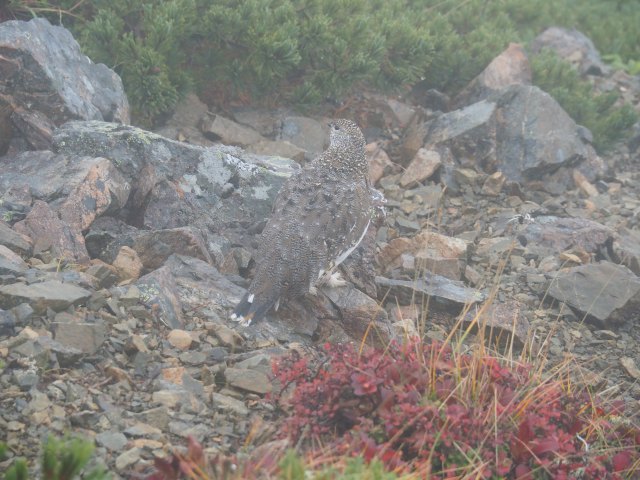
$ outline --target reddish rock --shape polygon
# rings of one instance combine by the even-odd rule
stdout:
[[[530,85],[532,80],[532,73],[530,64],[526,53],[521,44],[511,43],[506,50],[493,59],[491,63],[473,80],[466,87],[456,98],[455,104],[459,106],[468,105],[486,98],[492,93],[508,86],[517,84],[522,85]]]
[[[139,278],[144,267],[136,251],[129,247],[124,246],[120,248],[117,256],[112,265],[117,271],[119,281],[132,280],[136,280]]]
[[[375,185],[385,174],[385,170],[388,168],[392,168],[394,165],[385,151],[378,142],[373,142],[366,145],[365,150],[369,165],[369,177],[372,185]]]
[[[16,231],[31,238],[34,243],[32,253],[36,254],[49,250],[56,257],[80,263],[89,263],[89,258],[81,232],[62,222],[46,202],[37,200],[26,218],[13,226]]]
[[[410,238],[400,237],[392,240],[378,255],[378,262],[383,268],[385,272],[398,268],[410,274],[424,270],[456,280],[460,279],[464,270],[466,252],[468,245],[466,241],[429,231],[422,231]]]
[[[167,341],[173,346],[181,350],[188,350],[193,342],[193,340],[189,332],[179,329],[175,329],[170,331],[167,337]]]
[[[420,148],[405,171],[400,179],[400,184],[403,188],[423,181],[431,177],[438,169],[442,165],[442,161],[440,155],[437,151],[424,148]]]
[[[481,191],[483,195],[494,196],[498,196],[501,192],[504,185],[506,181],[506,176],[501,172],[499,171],[492,174],[487,177],[484,183]]]
[[[117,210],[125,206],[129,196],[130,185],[108,159],[101,158],[91,167],[83,181],[78,184],[70,194],[60,208],[60,219],[79,231],[87,230],[96,218],[111,208]]]

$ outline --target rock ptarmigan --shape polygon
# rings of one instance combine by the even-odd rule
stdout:
[[[271,216],[263,230],[257,255],[254,277],[246,293],[236,307],[231,318],[245,325],[261,320],[271,308],[277,309],[280,303],[309,293],[315,294],[317,285],[326,284],[333,287],[346,284],[336,271],[337,266],[351,254],[362,240],[371,222],[375,209],[369,182],[368,166],[365,154],[365,139],[359,127],[350,120],[340,119],[330,123],[330,145],[325,151],[303,168],[294,173],[283,185],[276,198]]]

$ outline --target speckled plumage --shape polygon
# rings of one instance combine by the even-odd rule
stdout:
[[[365,139],[359,127],[352,121],[341,119],[330,123],[330,146],[312,162],[292,175],[282,187],[274,203],[272,214],[263,231],[259,250],[256,259],[255,274],[246,294],[235,309],[232,318],[247,324],[261,319],[273,307],[277,308],[280,302],[289,300],[314,291],[317,284],[326,281],[340,262],[346,258],[362,239],[370,223],[373,205],[368,176],[368,166],[365,156]]]

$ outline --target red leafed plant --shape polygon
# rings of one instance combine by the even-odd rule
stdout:
[[[271,398],[284,412],[282,435],[311,448],[319,439],[336,454],[361,455],[367,460],[378,458],[391,470],[424,474],[433,479],[474,478],[555,479],[622,479],[640,475],[640,430],[620,420],[622,406],[599,404],[585,390],[572,394],[560,380],[543,380],[530,366],[518,364],[510,367],[486,354],[459,354],[448,344],[415,342],[392,344],[384,351],[372,349],[359,353],[350,345],[326,345],[326,359],[312,365],[295,353],[274,363],[273,372],[283,388]]]

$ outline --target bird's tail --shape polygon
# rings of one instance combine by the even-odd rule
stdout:
[[[262,320],[266,314],[271,308],[279,303],[279,299],[278,295],[273,298],[269,297],[265,298],[261,296],[257,296],[249,291],[248,291],[235,308],[230,318],[241,323],[242,325],[247,326],[255,322]]]

